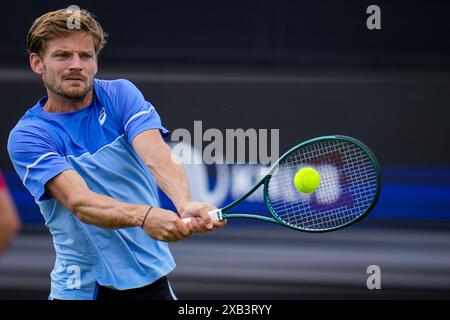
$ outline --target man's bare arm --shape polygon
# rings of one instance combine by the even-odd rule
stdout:
[[[158,129],[145,131],[136,136],[133,141],[133,148],[151,171],[155,178],[158,185],[174,204],[181,216],[194,216],[199,218],[200,220],[193,221],[193,225],[194,231],[200,232],[209,231],[215,228],[224,226],[225,222],[215,222],[211,224],[211,220],[207,212],[215,208],[210,205],[192,201],[190,193],[188,177],[183,167],[172,159],[172,155],[170,147],[165,143]]]
[[[74,170],[66,170],[61,173],[49,181],[46,185],[46,189],[49,195],[59,201],[83,222],[107,228],[120,228],[141,226],[145,216],[148,211],[150,206],[125,203],[107,196],[101,195],[90,190],[81,176]],[[149,235],[158,240],[169,241],[175,241],[180,240],[191,234],[190,232],[183,224],[180,228],[178,227],[179,219],[176,214],[170,211],[159,208],[152,208],[150,212],[145,220],[144,229]]]
[[[138,135],[133,141],[133,147],[138,154],[152,172],[159,186],[162,190],[171,200],[175,206],[178,212],[182,212],[185,204],[191,201],[190,189],[187,176],[182,166],[174,163],[172,159],[170,147],[164,142],[158,130],[147,130]]]

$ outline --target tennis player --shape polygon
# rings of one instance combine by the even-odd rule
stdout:
[[[5,181],[0,171],[0,256],[5,252],[11,242],[13,238],[19,230],[21,225],[17,212],[15,205],[11,197]]]
[[[205,232],[221,227],[225,223],[211,221],[207,213],[214,206],[192,201],[187,176],[182,167],[172,161],[170,149],[163,140],[168,135],[154,106],[146,100],[136,86],[124,79],[109,81],[96,79],[98,55],[105,44],[105,34],[91,13],[81,10],[78,28],[69,28],[67,23],[71,13],[63,9],[45,14],[35,20],[28,33],[27,42],[30,66],[42,79],[48,93],[24,114],[9,136],[8,150],[16,171],[38,204],[53,238],[56,255],[55,265],[51,273],[51,299],[175,299],[166,276],[176,267],[167,242],[185,239],[195,232]],[[174,204],[178,213],[160,208],[157,185],[167,194]],[[190,223],[184,223],[180,217],[194,216]]]

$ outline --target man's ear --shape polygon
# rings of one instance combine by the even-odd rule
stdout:
[[[31,53],[29,56],[29,61],[31,69],[36,73],[36,74],[41,75],[44,73],[44,67],[43,62],[41,56],[37,53]]]

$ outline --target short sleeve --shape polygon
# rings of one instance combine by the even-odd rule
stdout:
[[[154,106],[150,102],[146,101],[139,89],[133,84],[130,81],[121,79],[120,82],[119,91],[116,97],[116,104],[119,109],[119,118],[124,131],[130,144],[131,144],[134,138],[140,133],[146,130],[155,129],[159,130],[163,138],[167,138],[169,131],[161,124],[161,119]]]
[[[48,134],[42,129],[35,125],[29,125],[27,126],[17,127],[13,129],[9,136],[8,143],[8,152],[15,169],[25,186],[31,193],[37,201],[46,200],[50,198],[45,192],[45,184],[51,179],[63,171],[73,168],[66,158],[58,153],[56,146]]]

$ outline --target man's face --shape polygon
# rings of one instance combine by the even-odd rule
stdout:
[[[75,32],[69,36],[56,38],[47,42],[45,50],[41,55],[33,54],[30,57],[31,66],[35,72],[41,75],[45,85],[48,90],[58,95],[70,100],[83,100],[91,90],[94,77],[97,72],[97,58],[95,52],[93,37],[83,32]]]

